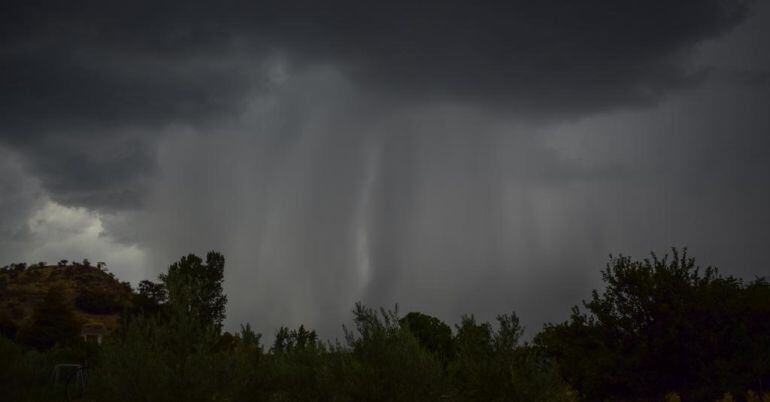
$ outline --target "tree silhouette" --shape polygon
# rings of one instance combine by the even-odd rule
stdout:
[[[534,340],[556,361],[564,378],[590,400],[634,398],[657,399],[673,391],[680,392],[684,400],[714,400],[726,391],[740,393],[768,379],[770,356],[770,286],[761,278],[746,286],[738,279],[721,276],[715,268],[700,269],[686,253],[673,249],[673,255],[636,261],[624,256],[612,258],[602,273],[606,287],[603,292],[593,291],[591,300],[584,303],[584,310],[574,306],[570,321],[557,325],[548,325]]]
[[[192,254],[182,258],[170,266],[167,274],[161,274],[160,278],[168,293],[168,299],[172,308],[179,309],[201,327],[211,326],[220,331],[225,317],[225,310],[227,298],[223,291],[223,275],[225,260],[223,255],[213,251],[208,253],[204,264],[202,259]]]
[[[435,355],[440,360],[446,363],[452,358],[453,354],[452,332],[449,326],[439,319],[419,312],[411,312],[399,320],[400,325],[408,329],[417,339],[424,348]]]

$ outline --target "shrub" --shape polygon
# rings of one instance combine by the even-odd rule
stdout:
[[[123,327],[105,341],[100,362],[92,378],[94,396],[99,400],[126,401],[145,400],[160,401],[207,401],[216,400],[231,391],[227,384],[233,375],[226,351],[219,352],[215,350],[219,336],[214,330],[206,331],[192,324],[183,316],[150,317],[136,316],[123,322]]]
[[[12,340],[15,339],[18,331],[18,326],[5,311],[0,311],[0,336],[2,336]]]
[[[350,369],[351,383],[351,396],[353,400],[364,401],[380,401],[385,400],[414,401],[436,400],[440,398],[444,382],[442,376],[442,366],[440,361],[422,347],[410,330],[400,326],[397,312],[380,309],[379,314],[359,303],[353,309],[355,331],[345,331],[348,346],[352,349],[353,365]]]
[[[50,381],[50,376],[53,365],[51,361],[51,356],[35,350],[26,350],[19,345],[4,337],[0,336],[0,386],[2,401],[52,401],[61,400],[63,390],[52,387]]]
[[[18,334],[19,341],[27,345],[42,349],[50,348],[57,344],[64,344],[76,340],[80,333],[80,323],[67,303],[62,289],[58,287],[51,287],[47,293],[43,301],[36,306],[29,320],[20,330]]]
[[[92,288],[87,287],[80,290],[75,300],[76,307],[85,312],[93,314],[113,314],[118,313],[123,310],[123,305],[117,301],[115,295],[104,289]]]
[[[556,401],[571,401],[575,399],[574,393],[559,377],[557,373],[539,351],[526,345],[518,345],[523,331],[515,314],[497,316],[498,327],[495,331],[490,323],[477,323],[473,316],[464,316],[457,328],[457,333],[454,339],[455,358],[450,365],[450,379],[456,397],[461,400],[474,401],[478,400],[495,401],[521,400]]]

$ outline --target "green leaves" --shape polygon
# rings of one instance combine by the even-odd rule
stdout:
[[[140,295],[151,305],[157,306],[165,300],[167,291],[168,300],[158,314],[140,314],[124,318],[121,329],[107,343],[104,348],[102,363],[96,371],[95,388],[105,400],[202,401],[216,400],[218,395],[233,393],[228,384],[234,379],[235,361],[228,356],[231,351],[226,341],[231,335],[221,333],[227,299],[222,290],[224,258],[220,253],[209,252],[205,264],[201,258],[191,254],[170,266],[167,273],[160,276],[162,285],[146,281],[140,285]],[[244,332],[258,348],[258,337],[249,327]]]
[[[220,331],[224,320],[227,298],[223,291],[223,276],[225,261],[224,255],[212,251],[207,254],[205,265],[199,257],[192,254],[182,258],[170,266],[167,274],[162,274],[160,278],[168,292],[169,305],[173,309],[179,310],[179,314],[187,317],[201,327],[211,326]]]
[[[721,276],[715,268],[700,269],[686,253],[674,250],[671,257],[634,260],[625,256],[612,257],[602,273],[606,288],[593,291],[589,300],[573,308],[568,321],[544,326],[532,345],[522,342],[523,329],[515,313],[499,315],[494,323],[478,321],[473,315],[463,316],[453,330],[438,318],[414,311],[401,318],[397,310],[373,309],[358,303],[353,307],[353,329],[345,329],[345,342],[323,343],[313,329],[280,327],[268,352],[260,345],[261,337],[247,323],[236,336],[221,331],[227,299],[222,290],[224,257],[212,251],[204,260],[192,254],[171,265],[159,284],[142,282],[138,297],[158,309],[151,314],[123,314],[121,328],[108,337],[93,365],[92,389],[95,400],[131,401],[136,400],[168,401],[263,400],[406,401],[411,400],[502,401],[645,400],[658,400],[680,394],[683,400],[713,400],[728,392],[739,395],[770,381],[770,284],[762,277],[746,284],[735,278]],[[77,334],[61,293],[53,290],[38,307],[18,339],[46,347]],[[10,361],[21,362],[26,358],[5,345]],[[47,338],[30,338],[28,334],[44,334]]]
[[[650,259],[636,261],[626,256],[612,257],[602,273],[606,288],[600,292],[595,290],[583,310],[575,307],[569,321],[558,325],[548,325],[536,338],[536,343],[556,362],[563,377],[590,400],[641,398],[650,399],[661,398],[669,392],[679,392],[685,400],[713,400],[726,391],[740,392],[751,387],[759,378],[766,378],[770,373],[767,365],[770,329],[766,324],[770,318],[770,289],[762,279],[745,286],[737,278],[721,276],[716,268],[709,267],[702,269],[683,251],[673,249],[671,254],[660,258],[653,253]]]

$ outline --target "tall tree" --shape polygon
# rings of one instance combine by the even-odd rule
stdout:
[[[207,253],[205,265],[202,259],[193,254],[183,257],[177,262],[170,266],[167,274],[161,274],[160,278],[168,293],[168,301],[172,308],[178,309],[196,324],[201,327],[211,326],[220,331],[225,317],[225,310],[227,298],[223,291],[223,276],[225,259],[223,255],[214,251]]]

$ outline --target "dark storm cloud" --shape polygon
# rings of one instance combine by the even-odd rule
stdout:
[[[23,1],[4,2],[0,19],[0,141],[24,153],[49,190],[62,202],[114,208],[138,204],[140,193],[135,183],[151,171],[152,148],[160,127],[174,123],[198,125],[239,115],[250,96],[264,88],[270,79],[265,63],[280,57],[293,72],[315,65],[334,65],[362,89],[393,97],[393,103],[454,100],[500,106],[506,113],[545,118],[564,117],[655,102],[671,90],[691,85],[702,77],[702,71],[688,64],[687,53],[698,42],[724,33],[743,20],[749,11],[746,1],[694,0],[673,2],[561,1],[475,3],[460,1],[427,2],[295,1],[153,2],[111,2],[83,1],[43,3]],[[53,147],[50,138],[75,135],[86,141],[58,141],[59,152],[36,152]],[[125,139],[119,132],[128,128],[146,131],[147,139]],[[103,161],[128,142],[130,150]]]
[[[377,2],[343,1],[318,3],[305,1],[220,2],[215,5],[198,2],[125,2],[117,4],[98,2],[67,2],[54,7],[28,4],[8,5],[3,17],[5,118],[19,116],[12,111],[35,112],[37,118],[53,112],[72,118],[84,116],[101,120],[189,117],[229,110],[249,82],[233,64],[208,69],[195,63],[196,56],[233,58],[228,52],[238,48],[263,57],[271,51],[284,53],[301,65],[308,63],[342,64],[354,78],[412,96],[454,97],[475,101],[501,101],[526,112],[590,112],[612,107],[654,101],[671,89],[687,85],[697,78],[682,54],[699,42],[723,33],[744,19],[748,12],[746,1],[694,0],[673,2],[563,1],[473,3],[457,1],[431,2]]]
[[[531,117],[570,116],[655,102],[671,90],[697,82],[703,73],[688,63],[687,53],[695,44],[728,31],[749,13],[744,1],[696,0],[672,2],[563,1],[503,2],[482,5],[458,1],[430,2],[291,1],[159,2],[113,2],[79,1],[48,4],[24,1],[4,2],[0,16],[0,141],[24,153],[49,189],[60,202],[110,208],[138,205],[141,191],[135,183],[151,171],[152,149],[158,129],[170,123],[202,124],[218,118],[238,116],[249,97],[263,89],[270,77],[264,63],[278,56],[295,72],[316,64],[336,66],[362,88],[393,96],[396,103],[424,100],[456,100],[501,106],[505,112]],[[147,131],[147,139],[125,139],[119,132],[128,128]],[[72,148],[49,141],[56,136],[77,136]],[[130,149],[105,162],[108,155],[128,143]],[[38,152],[59,146],[58,152]],[[88,154],[80,146],[89,141]]]
[[[119,130],[103,131],[91,128],[73,128],[51,132],[46,136],[24,144],[20,149],[26,156],[27,171],[37,177],[55,201],[67,205],[81,206],[98,209],[121,209],[138,207],[148,176],[152,175],[156,165],[154,147],[147,138],[143,138],[143,133],[124,133]]]

